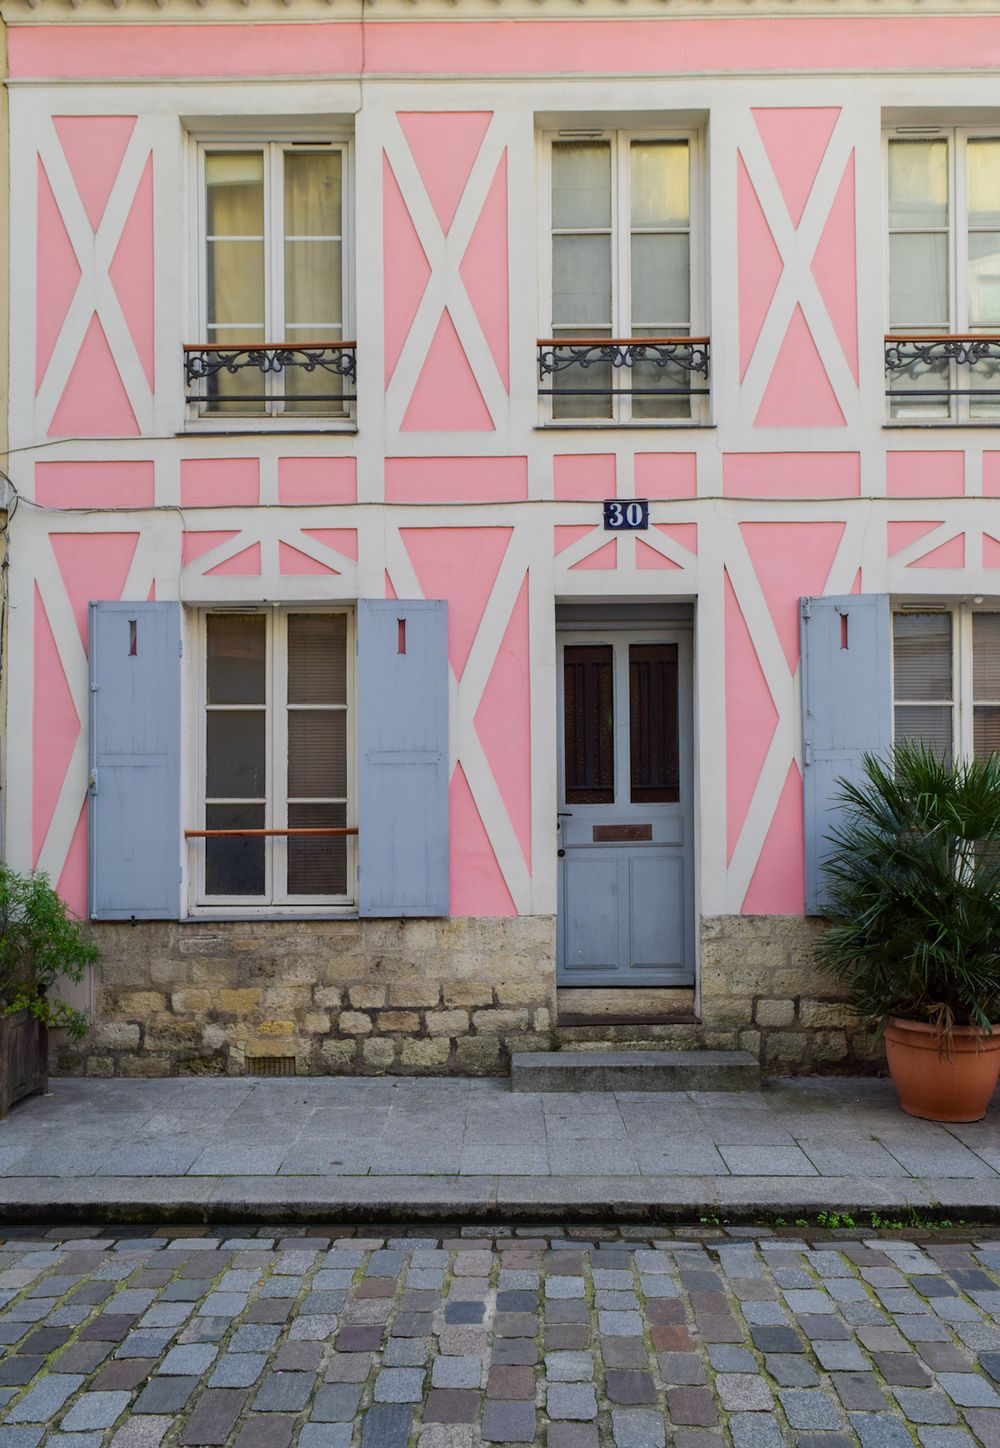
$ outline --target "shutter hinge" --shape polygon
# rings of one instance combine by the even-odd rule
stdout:
[[[803,766],[807,767],[812,765],[812,741],[807,739],[803,743]]]
[[[93,796],[98,795],[98,774],[96,768],[90,771],[88,779],[88,792]]]
[[[810,620],[812,611],[812,597],[807,597],[802,600],[801,607],[801,615],[804,620]]]

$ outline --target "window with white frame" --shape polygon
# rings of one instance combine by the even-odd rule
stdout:
[[[269,608],[256,611],[207,611],[200,616],[199,795],[202,828],[208,835],[197,844],[198,901],[218,906],[345,905],[353,901],[355,870],[354,836],[343,832],[353,826],[352,771],[352,703],[353,617],[348,612]]]
[[[943,756],[953,758],[984,758],[1000,750],[1000,612],[961,607],[936,609],[930,604],[893,611],[894,730],[896,741],[918,740]]]
[[[966,128],[900,127],[887,137],[888,209],[889,321],[886,356],[890,417],[901,420],[991,421],[1000,417],[1000,132]]]
[[[189,399],[197,415],[344,418],[350,414],[354,356],[349,340],[349,261],[347,244],[348,142],[291,139],[254,142],[236,141],[203,142],[197,147],[199,196],[199,342],[185,349]]]
[[[539,344],[540,391],[545,419],[589,422],[684,421],[698,415],[700,401],[707,392],[707,343],[692,336],[700,320],[698,137],[692,133],[647,133],[616,131],[548,134],[544,143],[544,211],[547,215],[549,263],[541,322],[544,338]]]

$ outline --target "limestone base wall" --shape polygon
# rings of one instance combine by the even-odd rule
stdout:
[[[201,1074],[243,1075],[261,1058],[293,1058],[295,1074],[502,1074],[514,1049],[548,1048],[555,1016],[554,921],[550,916],[493,919],[303,921],[101,924],[92,927],[101,953],[95,991],[94,1026],[81,1043],[59,1043],[55,1063],[59,1071],[99,1076]]]
[[[276,1067],[298,1075],[351,1074],[505,1075],[511,1051],[598,1044],[600,1039],[631,1045],[750,1050],[768,1074],[867,1073],[883,1065],[882,1043],[849,1009],[835,984],[819,973],[811,957],[819,922],[798,917],[704,916],[701,925],[701,1023],[558,1031],[555,983],[555,919],[546,915],[489,919],[211,922],[98,924],[92,929],[102,955],[96,970],[93,1026],[81,1043],[54,1040],[52,1068],[56,1073],[98,1076],[242,1075]]]
[[[822,924],[818,919],[789,916],[719,916],[701,918],[701,1018],[705,1029],[735,1032],[734,1044],[757,1055],[766,1075],[869,1074],[884,1066],[884,1050],[878,1033],[856,1015],[844,999],[842,988],[819,970],[812,955]]]

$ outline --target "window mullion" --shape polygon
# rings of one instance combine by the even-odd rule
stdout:
[[[630,233],[630,207],[628,181],[629,139],[627,133],[619,131],[612,134],[613,153],[614,157],[611,219],[612,229],[612,336],[622,338],[631,337],[630,274],[631,240]],[[631,398],[624,396],[614,397],[613,415],[618,422],[631,422]],[[620,379],[612,368],[612,387],[630,385],[631,369],[620,369]]]
[[[971,610],[968,605],[960,605],[955,612],[955,671],[956,675],[955,690],[957,701],[957,726],[955,738],[958,742],[957,755],[963,759],[971,759],[974,752],[973,678],[972,621]]]
[[[284,250],[283,164],[284,148],[280,143],[271,142],[265,147],[267,212],[265,219],[267,341],[279,344],[285,341],[283,272]],[[270,395],[267,406],[269,414],[280,415],[284,409],[277,398],[284,384],[281,373],[269,373],[266,390]]]
[[[271,772],[269,797],[272,828],[287,829],[287,779],[288,763],[287,692],[287,612],[271,609],[272,650],[271,697],[271,747],[269,756]],[[287,901],[287,837],[273,836],[272,841],[272,869],[271,897],[274,902]]]
[[[959,333],[968,331],[967,284],[966,270],[967,240],[967,213],[965,183],[965,133],[952,129],[948,134],[949,160],[949,186],[948,190],[949,212],[948,238],[949,260],[949,303],[950,331]],[[958,421],[968,421],[970,399],[957,394],[950,414]],[[968,369],[952,362],[950,366],[951,387],[958,389],[968,385]]]

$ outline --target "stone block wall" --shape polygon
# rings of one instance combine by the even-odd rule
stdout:
[[[295,1074],[505,1074],[512,1049],[548,1049],[555,1017],[554,922],[550,916],[493,919],[304,921],[102,924],[92,927],[101,952],[95,985],[94,1025],[81,1043],[59,1042],[55,1048],[55,1071],[100,1076],[243,1075],[259,1057],[292,1058]]]
[[[95,985],[94,1025],[82,1042],[54,1041],[53,1071],[97,1076],[242,1075],[260,1058],[280,1058],[297,1074],[506,1074],[511,1050],[604,1045],[750,1050],[768,1075],[867,1074],[884,1065],[883,1045],[812,962],[812,951],[820,922],[799,917],[719,916],[702,918],[700,1022],[641,1027],[613,1026],[558,1030],[555,1006],[555,921],[550,917],[429,920],[348,920],[103,924],[92,927],[101,953]]]
[[[766,1075],[869,1074],[884,1066],[884,1050],[878,1034],[852,1011],[837,983],[822,974],[813,960],[813,949],[823,922],[817,919],[789,916],[722,916],[702,918],[701,955],[701,1020],[718,1044],[723,1033],[732,1033],[732,1044],[756,1054]]]

